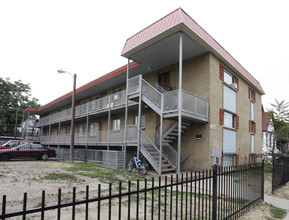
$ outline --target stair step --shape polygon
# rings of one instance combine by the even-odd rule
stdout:
[[[174,172],[177,170],[174,168],[170,168],[168,169],[162,169],[162,173],[167,173]]]

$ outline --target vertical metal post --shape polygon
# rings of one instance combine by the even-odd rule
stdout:
[[[162,166],[162,143],[163,135],[162,137],[163,133],[163,113],[164,101],[164,97],[162,93],[161,95],[161,107],[160,122],[160,129],[159,134],[160,132],[159,137],[160,135],[159,139],[160,138],[159,142],[160,140],[159,144],[160,146],[159,150],[160,148],[159,163],[159,175],[161,175],[162,169],[161,170]]]
[[[138,116],[138,132],[137,141],[138,139],[137,148],[137,158],[139,158],[139,154],[141,139],[141,134],[140,136],[141,128],[141,115],[142,99],[142,75],[140,75],[139,80],[139,99]]]
[[[49,124],[49,139],[48,146],[50,146],[51,138],[51,124]]]
[[[125,169],[126,161],[126,154],[127,138],[127,127],[128,111],[128,85],[129,75],[130,63],[130,59],[128,59],[127,67],[126,82],[126,93],[125,110],[125,122],[124,139],[124,150],[123,148],[124,152],[124,167]]]
[[[262,200],[264,203],[264,158],[262,161],[262,193],[261,191],[262,195]]]
[[[183,56],[182,58],[183,47],[183,43],[182,32],[180,32],[179,45],[179,84],[178,103],[178,156],[177,173],[180,174],[180,170],[181,152],[181,135],[182,115],[181,117],[182,109],[182,62]]]
[[[213,170],[213,196],[212,211],[212,219],[215,220],[217,219],[217,167],[218,167],[215,163]]]
[[[58,149],[59,147],[60,139],[61,127],[61,123],[59,120],[58,133]]]
[[[22,129],[21,127],[21,133],[22,141],[24,139],[25,133],[24,127],[25,128],[24,126]],[[22,114],[22,123],[21,123],[23,126],[24,122],[24,114]]]
[[[74,125],[75,115],[75,96],[76,90],[75,92],[76,88],[76,77],[77,77],[75,73],[73,76],[74,81],[73,79],[73,84],[72,101],[72,110],[71,121],[70,138],[70,162],[74,162],[74,131],[75,123]]]
[[[89,114],[87,111],[87,115],[86,128],[86,138],[85,143],[86,141],[85,148],[85,162],[87,162],[87,154],[88,140],[89,130],[88,132],[89,125],[88,127],[89,123]]]
[[[42,137],[44,137],[43,132],[43,125],[41,128],[40,142],[42,144],[43,144],[41,138]],[[46,141],[45,139],[45,143],[46,145]]]
[[[109,150],[109,148],[110,144],[109,146],[110,138],[110,131],[111,117],[111,97],[109,94],[108,99],[109,110],[108,115],[108,123],[107,138],[107,150]]]

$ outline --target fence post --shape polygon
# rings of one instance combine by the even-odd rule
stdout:
[[[262,195],[262,201],[264,201],[264,159],[262,159],[262,193],[261,191]]]
[[[217,167],[218,167],[215,163],[213,170],[213,197],[212,212],[212,219],[215,220],[217,219]]]
[[[275,175],[274,176],[275,170],[275,155],[273,152],[273,154],[272,158],[273,156],[272,161],[272,183],[271,186],[272,184],[271,190],[272,195],[274,193],[274,189]]]

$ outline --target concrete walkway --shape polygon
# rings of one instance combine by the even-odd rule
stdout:
[[[289,220],[289,200],[287,199],[286,199],[275,197],[265,194],[264,197],[264,202],[265,202],[274,206],[277,207],[284,209],[287,211],[287,215],[285,216],[284,220]]]

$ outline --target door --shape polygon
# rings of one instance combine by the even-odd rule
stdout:
[[[166,73],[159,74],[158,77],[158,85],[162,88],[167,91],[171,91],[172,90],[170,86],[170,72],[164,72]]]

